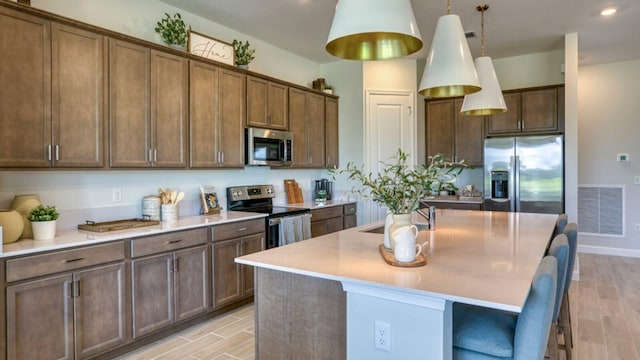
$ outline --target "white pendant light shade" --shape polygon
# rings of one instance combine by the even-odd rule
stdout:
[[[475,66],[478,73],[478,77],[482,87],[481,91],[465,96],[461,110],[461,113],[465,115],[488,115],[505,112],[507,109],[498,79],[497,79],[491,57],[486,56],[475,58]]]
[[[422,48],[423,42],[415,18],[410,0],[339,0],[336,9],[326,47],[327,52],[337,57],[352,60],[386,60],[405,56],[416,52]]]
[[[426,63],[426,67],[419,88],[419,94],[428,97],[447,97],[462,96],[479,91],[481,88],[471,54],[459,16],[454,14],[441,16],[437,23],[434,36]]]

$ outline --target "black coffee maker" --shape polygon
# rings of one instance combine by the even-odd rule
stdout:
[[[315,180],[314,194],[314,199],[318,199],[317,194],[319,190],[324,190],[326,195],[326,200],[332,200],[333,184],[333,182],[326,179],[322,179],[318,180]]]
[[[508,190],[509,184],[508,175],[508,171],[491,171],[491,198],[498,199],[505,199],[509,197]]]

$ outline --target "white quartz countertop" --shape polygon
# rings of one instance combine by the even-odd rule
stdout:
[[[343,282],[353,282],[375,287],[388,288],[460,302],[512,311],[520,312],[527,297],[534,274],[541,259],[544,255],[556,221],[557,215],[436,209],[436,231],[420,230],[419,243],[427,242],[428,262],[427,266],[412,268],[401,268],[386,264],[380,255],[378,247],[383,241],[383,235],[366,232],[383,226],[383,222],[366,225],[241,257],[236,259],[238,263]],[[420,215],[414,214],[414,222],[424,222]]]
[[[306,201],[301,203],[285,204],[274,204],[274,206],[285,206],[295,208],[312,209],[310,210],[316,209],[346,205],[347,204],[353,204],[357,202],[354,201],[330,200],[326,200],[324,204],[320,205],[315,203],[314,201]]]
[[[430,203],[456,203],[477,204],[482,204],[485,200],[481,197],[470,197],[448,196],[430,196],[423,199],[421,199],[425,202]]]
[[[113,231],[100,233],[82,230],[70,230],[57,232],[55,239],[43,240],[22,239],[16,242],[3,245],[0,258],[3,258],[40,252],[67,248],[71,247],[95,244],[119,240],[152,235],[207,226],[224,224],[239,221],[266,217],[267,214],[231,211],[223,211],[219,214],[203,216],[202,215],[182,217],[177,221],[173,222],[162,222],[158,225],[142,227],[126,230]]]

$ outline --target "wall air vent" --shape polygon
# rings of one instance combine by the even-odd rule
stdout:
[[[469,39],[472,38],[477,38],[478,36],[475,30],[470,30],[472,31],[466,31],[465,34],[465,38]]]
[[[624,216],[624,185],[580,185],[578,188],[578,229],[580,233],[603,236],[624,237],[624,225],[625,221]]]

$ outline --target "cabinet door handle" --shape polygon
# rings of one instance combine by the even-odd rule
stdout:
[[[57,143],[55,146],[55,160],[58,161],[59,161],[59,146]]]
[[[224,152],[220,152],[221,154],[221,159],[220,163],[224,163]]]
[[[176,272],[180,271],[179,270],[179,262],[180,258],[175,258],[173,263],[174,267],[173,271]]]
[[[152,154],[153,149],[151,148],[149,148],[148,151],[148,162],[152,162],[153,157]]]
[[[84,257],[80,257],[80,258],[71,259],[67,260],[65,260],[65,263],[70,263],[84,260]]]
[[[153,161],[154,163],[157,162],[157,149],[154,149],[153,152]]]
[[[80,295],[80,281],[78,280],[74,282],[73,290],[73,297],[79,297]]]
[[[241,228],[238,228],[237,231],[238,232],[246,231],[248,229],[245,227]]]
[[[182,239],[176,239],[178,240],[173,240],[167,241],[167,244],[173,244],[178,243],[182,241]]]
[[[52,159],[52,146],[50,143],[48,146],[48,160],[51,161]]]

